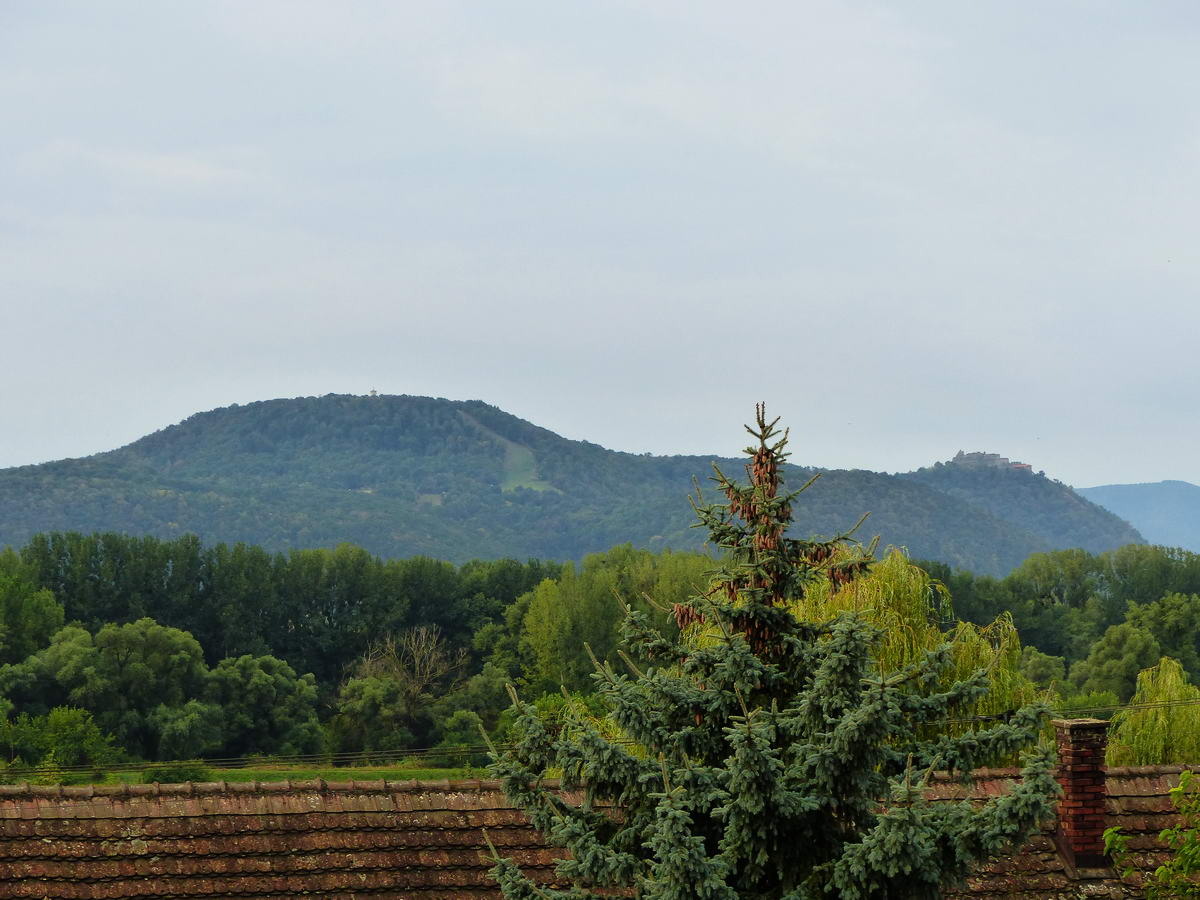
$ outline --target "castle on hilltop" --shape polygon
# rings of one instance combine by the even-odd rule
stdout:
[[[949,464],[970,468],[1008,468],[1025,471],[1032,471],[1032,464],[1011,460],[996,453],[978,452],[967,453],[960,449],[953,459],[949,461]]]

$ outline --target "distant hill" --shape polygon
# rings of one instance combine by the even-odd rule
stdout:
[[[1128,520],[1152,543],[1200,552],[1200,486],[1183,481],[1168,480],[1154,483],[1120,484],[1077,489],[1078,494]]]
[[[1046,544],[1058,547],[1069,537],[1070,545],[1096,553],[1121,545],[1145,542],[1142,534],[1129,523],[1108,509],[1101,509],[1065,484],[1034,473],[1026,466],[973,466],[948,463],[925,468],[898,476],[904,480],[916,482],[962,500],[1024,530]]]
[[[249,542],[280,550],[352,542],[383,556],[429,555],[454,561],[508,556],[572,559],[628,541],[649,548],[694,548],[701,544],[687,497],[694,477],[705,483],[714,461],[740,476],[742,461],[698,456],[651,456],[612,451],[588,442],[569,440],[479,401],[452,401],[418,396],[333,396],[266,401],[203,412],[121,448],[84,458],[0,470],[0,545],[19,545],[35,532],[53,530],[111,530],[171,537],[191,531],[207,541]],[[938,468],[900,476],[861,471],[828,470],[797,506],[795,532],[827,535],[850,526],[863,511],[873,513],[862,534],[907,547],[913,555],[987,573],[1005,573],[1033,552],[1072,545],[1100,550],[1141,539],[1135,531],[1058,484],[1025,472],[1025,481],[948,478]],[[796,486],[815,470],[794,469],[789,482]]]

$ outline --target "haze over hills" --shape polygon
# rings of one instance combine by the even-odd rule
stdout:
[[[0,544],[20,545],[34,533],[51,530],[111,530],[171,537],[191,531],[207,541],[258,543],[275,550],[352,542],[383,556],[429,555],[454,561],[508,556],[572,559],[628,541],[646,547],[696,548],[702,542],[687,498],[694,477],[705,483],[715,461],[731,474],[740,474],[742,461],[701,456],[649,456],[615,451],[560,436],[479,401],[453,401],[423,397],[330,395],[260,402],[203,412],[116,450],[89,457],[0,470]],[[1035,551],[1077,545],[1096,552],[1143,539],[1131,526],[1057,482],[1024,470],[971,469],[942,464],[904,475],[828,470],[797,504],[794,530],[805,535],[836,533],[871,511],[860,536],[906,547],[911,554],[986,573],[1005,573]],[[815,470],[797,467],[788,480],[796,487]]]
[[[1132,523],[1152,543],[1200,552],[1200,487],[1185,481],[1167,480],[1153,483],[1116,484],[1076,489],[1077,493]]]

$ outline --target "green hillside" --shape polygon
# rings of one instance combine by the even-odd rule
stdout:
[[[1142,535],[1126,521],[1106,509],[1100,508],[1064,484],[1027,470],[1008,467],[970,467],[940,463],[899,477],[937,490],[962,500],[1030,533],[1038,539],[1057,548],[1067,546],[1080,548],[1096,553],[1127,544],[1144,542]]]
[[[572,559],[628,541],[650,548],[700,546],[687,497],[694,478],[707,479],[713,458],[696,456],[659,457],[611,451],[590,442],[568,440],[484,403],[416,397],[331,395],[323,397],[264,401],[201,413],[119,449],[85,458],[0,470],[0,544],[21,544],[36,532],[112,530],[169,537],[192,532],[207,541],[248,542],[271,548],[330,546],[347,540],[388,558],[423,554],[456,561],[509,556]],[[794,529],[807,535],[831,533],[851,525],[861,511],[873,513],[862,534],[907,547],[913,555],[983,572],[1005,573],[1033,552],[1072,545],[1101,550],[1141,539],[1133,530],[1111,527],[1114,517],[1066,490],[1024,492],[1011,502],[973,492],[920,475],[893,476],[863,471],[828,471],[802,504]],[[1066,493],[1075,498],[1071,516],[1058,513]],[[796,470],[790,482],[798,485],[812,470]],[[741,461],[715,460],[736,473]]]

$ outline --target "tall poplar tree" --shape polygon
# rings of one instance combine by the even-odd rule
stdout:
[[[509,899],[598,897],[619,890],[647,900],[933,897],[964,876],[973,861],[1024,839],[1052,810],[1057,791],[1048,749],[1032,752],[1012,792],[981,805],[925,800],[926,783],[935,769],[962,775],[1033,745],[1046,710],[1033,705],[955,736],[940,728],[989,689],[985,672],[937,689],[950,662],[944,645],[898,671],[881,671],[871,653],[880,633],[853,614],[822,622],[798,621],[787,605],[824,579],[843,584],[869,567],[869,555],[834,553],[849,537],[802,541],[786,534],[798,492],[781,490],[787,439],[758,407],[745,485],[715,474],[726,503],[696,507],[700,522],[726,556],[706,591],[675,608],[681,635],[671,638],[654,629],[644,614],[630,610],[624,624],[628,672],[598,665],[598,688],[626,740],[607,739],[585,720],[556,732],[513,693],[516,741],[512,750],[494,756],[493,772],[546,838],[572,854],[558,865],[562,891],[534,885],[511,861],[497,858],[493,874]],[[543,783],[548,770],[561,772],[564,795]]]

